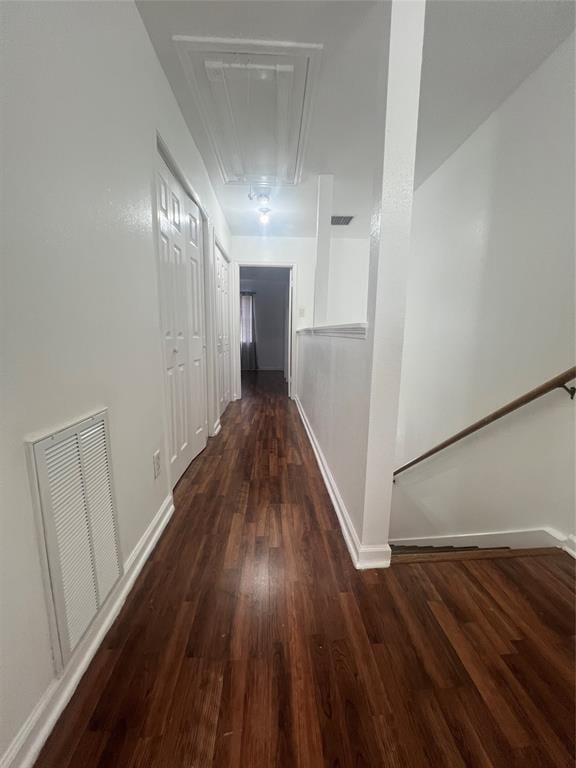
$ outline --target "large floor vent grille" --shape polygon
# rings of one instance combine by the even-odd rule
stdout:
[[[30,443],[32,453],[43,535],[58,635],[60,663],[65,663],[95,617],[109,593],[122,574],[108,432],[107,412],[103,411],[80,422]]]

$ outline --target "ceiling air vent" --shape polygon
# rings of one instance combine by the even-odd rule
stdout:
[[[347,226],[350,224],[354,217],[350,215],[344,216],[331,216],[331,224],[334,226]]]

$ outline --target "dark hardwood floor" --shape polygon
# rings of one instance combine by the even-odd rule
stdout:
[[[498,766],[532,768],[573,766],[574,718],[574,562],[564,553],[392,564],[388,570],[357,572],[353,568],[298,414],[276,374],[258,374],[246,379],[243,401],[229,405],[221,432],[187,471],[176,490],[176,512],[37,762],[37,768],[204,768],[210,766],[312,768],[321,767]]]

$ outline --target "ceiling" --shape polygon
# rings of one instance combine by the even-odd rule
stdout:
[[[422,72],[416,166],[416,182],[417,186],[442,164],[474,131],[573,30],[575,5],[572,1],[538,0],[429,0],[427,5]]]
[[[314,236],[316,229],[316,175],[322,173],[334,173],[334,213],[355,215],[351,225],[333,229],[335,236],[368,238],[373,197],[374,169],[378,143],[378,117],[382,110],[374,98],[381,64],[386,61],[390,6],[388,2],[359,0],[317,1],[279,0],[275,2],[215,1],[144,0],[136,4],[192,134],[204,158],[218,197],[233,235]],[[206,131],[206,113],[210,111],[185,69],[174,36],[185,37],[238,38],[242,40],[278,41],[320,46],[309,112],[309,125],[302,150],[300,184],[273,186],[270,204],[272,211],[269,224],[259,224],[255,202],[248,199],[249,184],[224,183],[218,149]],[[240,127],[228,140],[242,156],[242,148],[257,134],[264,149],[274,155],[273,132],[268,127],[272,119],[248,122],[246,110],[239,110],[242,123],[250,129]],[[256,107],[264,114],[271,114],[263,93]],[[231,94],[238,104],[246,89],[241,85]]]
[[[335,237],[368,237],[383,111],[382,101],[375,98],[388,52],[390,2],[355,0],[278,0],[274,2],[236,0],[142,0],[136,4],[189,127],[199,147],[233,235],[313,236],[316,228],[316,174],[334,173],[334,214],[355,216],[350,226],[332,228]],[[430,175],[574,29],[574,4],[570,1],[546,0],[427,0],[416,166],[416,186]],[[255,201],[248,198],[250,180],[267,166],[286,183],[273,182],[270,223],[259,224]],[[288,52],[293,59],[279,58],[278,50],[257,51],[269,57],[255,59],[244,41],[288,41],[299,44]],[[233,57],[226,59],[232,49],[206,50],[206,43],[183,42],[182,38],[238,38]],[[299,47],[316,49],[317,57],[307,75],[307,93],[303,95]],[[190,66],[186,59],[188,45],[201,49],[200,59]],[[272,105],[285,103],[285,112],[274,113]],[[256,155],[259,146],[268,157],[263,163]],[[285,138],[277,136],[282,123],[288,126]],[[297,124],[303,126],[298,142],[294,138]],[[207,82],[216,70],[219,82]],[[235,67],[233,84],[227,68]],[[255,90],[254,80],[267,80]],[[236,107],[226,112],[225,100]],[[258,161],[242,163],[247,155]]]
[[[255,185],[255,189],[268,192],[277,186],[297,184],[301,179],[305,142],[307,138],[313,91],[316,83],[321,45],[308,46],[298,43],[255,40],[242,41],[237,38],[194,37],[179,35],[173,38],[185,73],[225,184]]]

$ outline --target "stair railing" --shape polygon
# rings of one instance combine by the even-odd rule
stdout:
[[[419,456],[396,469],[393,474],[395,478],[402,473],[450,446],[456,443],[501,418],[556,389],[564,389],[573,400],[576,393],[576,387],[567,385],[576,378],[576,367],[572,367],[539,386],[512,401],[443,441]]]

